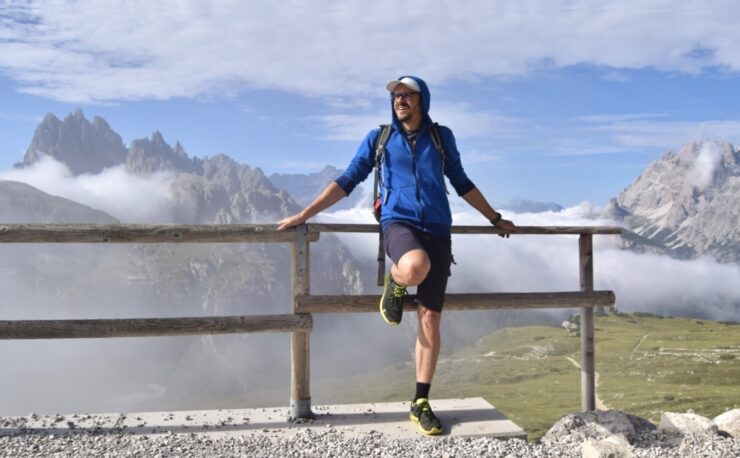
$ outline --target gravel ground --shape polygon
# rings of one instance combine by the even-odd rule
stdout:
[[[558,457],[581,456],[580,444],[559,444],[548,448],[541,444],[531,444],[519,439],[503,440],[484,438],[420,438],[416,440],[387,440],[382,434],[374,432],[357,436],[352,436],[330,429],[326,431],[301,430],[289,438],[277,438],[265,435],[212,438],[205,435],[189,434],[170,434],[147,436],[122,432],[56,434],[24,433],[0,436],[0,457],[82,457],[86,456],[107,457],[348,457],[510,457]],[[740,457],[740,440],[718,436],[667,436],[658,432],[641,434],[633,446],[633,451],[637,457]]]

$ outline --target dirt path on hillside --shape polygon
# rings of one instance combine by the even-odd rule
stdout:
[[[597,410],[608,410],[612,408],[602,401],[598,394],[598,390],[600,378],[600,374],[595,370],[595,386],[596,390],[595,395],[595,406]],[[577,361],[570,357],[565,358],[570,361],[574,366],[580,370],[581,368],[580,364]]]
[[[633,348],[630,354],[630,355],[634,355],[634,354],[637,350],[642,344],[650,334],[645,334],[638,342]]]

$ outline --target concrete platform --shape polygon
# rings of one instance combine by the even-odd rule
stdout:
[[[152,435],[174,433],[201,434],[213,437],[255,435],[266,435],[277,438],[291,436],[301,429],[311,429],[317,432],[332,430],[350,435],[360,435],[375,431],[393,439],[408,439],[421,437],[416,426],[408,418],[409,402],[317,406],[312,406],[316,419],[291,423],[287,421],[287,408],[266,408],[189,411],[132,413],[126,414],[89,414],[17,417],[3,418],[0,424],[0,435],[17,434],[30,434],[121,433]],[[432,400],[432,407],[446,428],[442,436],[491,437],[504,439],[511,438],[526,438],[526,432],[482,398]]]

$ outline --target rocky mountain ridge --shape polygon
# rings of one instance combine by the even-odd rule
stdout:
[[[6,319],[27,319],[233,315],[288,313],[291,301],[290,268],[290,247],[284,244],[66,245],[1,245],[0,292],[13,299],[2,310]],[[66,165],[73,175],[96,174],[109,167],[122,167],[133,175],[145,177],[155,173],[167,173],[172,209],[155,223],[223,224],[228,223],[273,223],[281,217],[298,211],[300,207],[288,193],[275,187],[260,169],[242,164],[223,154],[207,158],[189,157],[182,144],[169,145],[160,132],[133,141],[127,149],[118,134],[99,116],[88,122],[80,109],[60,120],[50,113],[37,128],[23,162],[16,167],[30,167],[46,155]],[[84,410],[142,408],[155,399],[170,406],[191,398],[201,400],[233,395],[244,388],[267,383],[288,363],[289,351],[277,351],[273,358],[265,355],[274,348],[283,346],[285,335],[263,334],[222,337],[205,336],[175,345],[153,339],[147,356],[154,359],[150,369],[136,369],[140,357],[124,349],[119,351],[119,367],[106,369],[109,374],[118,374],[110,388],[118,387],[118,396],[107,395],[102,385],[86,383],[102,370],[92,362],[92,367],[77,371],[88,375],[68,389],[73,395],[54,400],[38,398],[28,402],[51,403],[77,402]],[[69,200],[53,196],[22,183],[0,182],[0,223],[118,223],[116,218]],[[329,294],[360,294],[373,278],[372,262],[366,270],[337,238],[328,233],[312,246],[312,259],[323,267],[312,272],[312,289]],[[0,383],[0,392],[13,393],[28,389],[23,373],[24,361],[17,361],[18,376]],[[329,334],[315,338],[312,344],[330,354],[333,348]],[[54,367],[53,349],[33,357],[37,364]],[[8,394],[20,402],[21,395]]]
[[[635,235],[677,257],[692,258],[701,255],[709,255],[722,262],[740,262],[740,152],[727,142],[705,140],[686,144],[677,152],[669,152],[649,165],[641,175],[616,198],[610,201],[604,216],[623,222]]]
[[[260,169],[238,163],[224,154],[208,158],[190,157],[180,143],[176,142],[174,147],[168,144],[160,132],[156,131],[148,138],[135,139],[127,149],[121,138],[104,119],[96,116],[90,123],[80,109],[60,120],[52,113],[47,115],[35,130],[33,138],[22,162],[15,166],[21,168],[30,166],[46,155],[66,165],[74,176],[99,173],[106,168],[124,166],[130,173],[146,176],[159,172],[174,174],[171,185],[171,195],[174,205],[172,220],[159,222],[198,223],[251,223],[275,221],[281,217],[298,211],[301,207],[288,193],[275,187]]]
[[[290,195],[294,197],[301,206],[305,206],[312,202],[313,199],[320,194],[327,185],[342,174],[342,170],[327,164],[322,170],[314,173],[304,174],[280,174],[274,173],[269,176],[269,180],[279,188],[287,191]],[[369,207],[371,199],[370,195],[363,195],[360,188],[336,204],[333,209],[337,210],[353,208],[359,202],[364,199]]]
[[[27,166],[37,161],[44,155],[50,156],[67,165],[75,175],[87,173],[92,174],[99,173],[105,168],[111,167],[126,161],[126,149],[120,136],[112,130],[106,121],[99,117],[95,117],[92,123],[85,118],[82,110],[79,109],[67,116],[61,121],[52,113],[47,114],[35,131],[33,138],[22,163],[16,164],[17,167]]]

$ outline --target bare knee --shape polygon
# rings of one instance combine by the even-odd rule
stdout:
[[[425,252],[419,249],[415,249],[410,251],[402,256],[396,267],[399,278],[393,278],[398,282],[407,286],[416,286],[423,282],[430,270],[431,266],[430,262]]]

